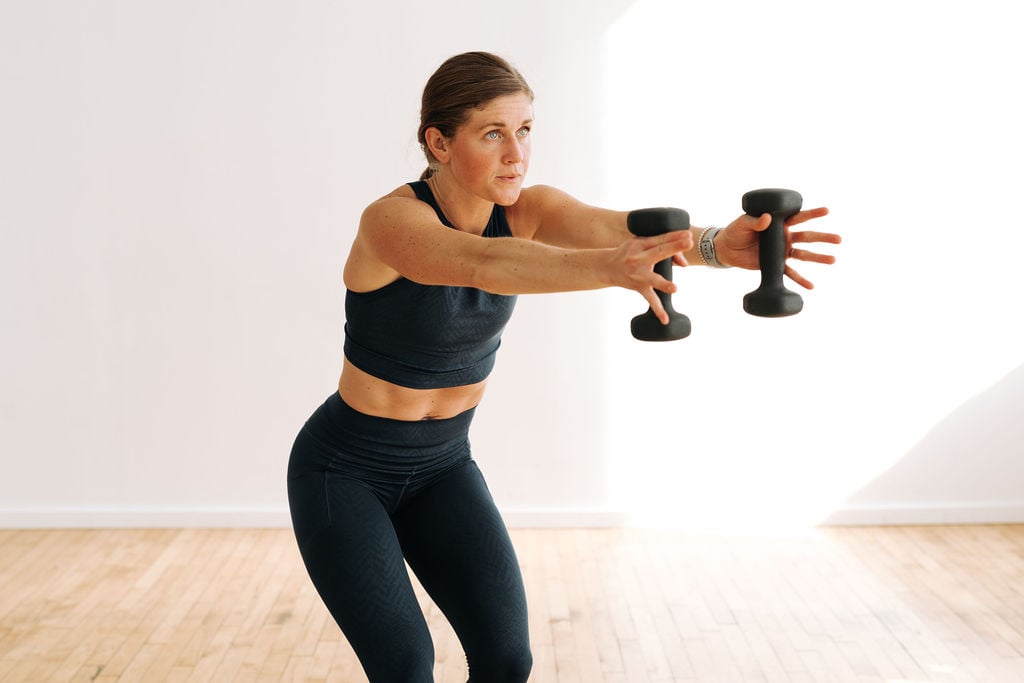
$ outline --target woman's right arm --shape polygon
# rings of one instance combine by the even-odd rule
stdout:
[[[431,208],[418,200],[393,195],[374,202],[364,212],[346,271],[346,285],[357,290],[373,289],[401,276],[422,284],[468,286],[499,294],[521,294],[589,290],[612,286],[627,288],[641,293],[659,318],[667,323],[667,315],[654,291],[675,292],[675,285],[653,271],[654,263],[681,253],[687,239],[683,230],[648,238],[630,238],[615,248],[587,249],[567,249],[519,238],[484,238],[443,226]]]

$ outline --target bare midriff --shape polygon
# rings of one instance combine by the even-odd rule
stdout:
[[[456,416],[476,406],[482,398],[487,380],[471,385],[434,389],[415,389],[401,386],[373,376],[361,370],[345,359],[338,387],[339,394],[348,406],[361,413],[374,416],[406,421],[444,419]]]

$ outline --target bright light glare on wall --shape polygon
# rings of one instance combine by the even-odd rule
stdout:
[[[758,284],[756,272],[677,271],[676,307],[694,320],[691,338],[668,344],[640,344],[622,333],[622,320],[609,320],[608,336],[619,344],[611,351],[613,477],[619,503],[642,523],[705,527],[786,527],[819,521],[898,460],[948,413],[1022,363],[1024,344],[1018,321],[1023,280],[1018,262],[1024,245],[1015,202],[1022,186],[1022,107],[1017,83],[1024,52],[1001,3],[871,2],[840,5],[805,1],[691,3],[641,0],[608,31],[605,49],[604,158],[606,199],[620,208],[672,204],[689,209],[694,225],[724,224],[739,214],[741,193],[759,187],[789,187],[803,193],[806,207],[828,204],[833,214],[818,225],[845,235],[836,267],[799,267],[819,288],[805,295],[804,313],[778,320],[753,319],[741,312],[740,297]],[[623,293],[621,311],[639,307],[637,296]]]

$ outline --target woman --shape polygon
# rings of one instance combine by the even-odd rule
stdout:
[[[419,182],[401,186],[366,208],[345,267],[346,300],[345,357],[338,389],[312,416],[296,438],[287,474],[290,506],[299,548],[315,586],[359,658],[371,683],[432,681],[433,645],[405,568],[406,561],[452,625],[466,652],[472,682],[526,682],[532,665],[523,582],[511,542],[481,474],[472,460],[467,434],[517,294],[623,287],[640,292],[663,323],[668,319],[655,291],[674,292],[674,285],[652,271],[655,262],[672,257],[679,266],[701,257],[688,230],[647,238],[633,238],[626,229],[626,213],[589,207],[553,187],[522,187],[530,159],[533,93],[521,75],[503,59],[478,51],[452,57],[428,80],[423,95],[419,139],[430,165]],[[758,268],[758,234],[770,220],[743,216],[713,237],[720,265]],[[789,243],[839,242],[838,236],[815,232],[789,233]],[[791,258],[830,264],[832,257],[792,248]],[[800,212],[788,222],[791,226],[828,213],[820,209]],[[788,266],[785,274],[806,288],[813,286]]]

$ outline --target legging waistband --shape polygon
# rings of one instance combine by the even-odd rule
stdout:
[[[450,418],[433,420],[407,421],[368,415],[355,410],[346,403],[338,393],[334,391],[307,421],[304,428],[309,435],[324,446],[357,455],[367,455],[375,460],[392,457],[409,464],[433,460],[465,447],[468,440],[468,433],[475,411],[475,407]]]

